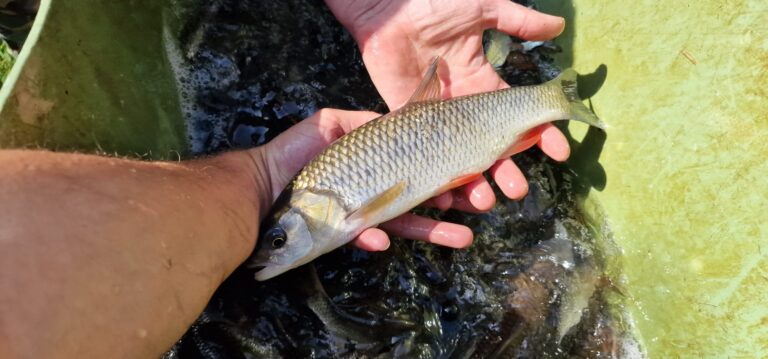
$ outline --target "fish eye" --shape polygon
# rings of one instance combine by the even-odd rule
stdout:
[[[277,249],[283,247],[287,241],[287,236],[284,230],[279,227],[275,227],[266,232],[265,237],[266,240],[271,242],[272,249]]]

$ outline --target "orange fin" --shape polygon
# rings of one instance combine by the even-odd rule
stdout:
[[[517,141],[504,152],[500,157],[500,159],[504,159],[523,151],[535,145],[539,141],[542,130],[537,127],[531,130],[526,133]]]
[[[451,181],[445,185],[441,187],[438,191],[438,193],[442,193],[469,183],[474,181],[482,176],[482,173],[476,173],[474,174],[470,174],[461,176]]]

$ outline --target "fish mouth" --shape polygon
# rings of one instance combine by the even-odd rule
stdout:
[[[309,255],[305,255],[295,260],[282,263],[266,254],[258,254],[247,266],[256,270],[255,275],[255,279],[259,281],[267,280],[310,262],[318,256]]]
[[[270,279],[302,265],[310,261],[312,258],[301,258],[298,260],[285,263],[279,262],[276,258],[272,257],[267,253],[259,253],[249,262],[248,267],[255,270],[255,279],[259,281],[264,281]]]
[[[287,266],[271,265],[263,266],[255,266],[256,270],[257,270],[254,276],[256,280],[260,281],[264,281],[275,277],[293,268]]]
[[[278,264],[273,257],[272,259],[269,254],[265,252],[258,252],[248,265],[248,267],[255,270],[255,279],[259,281],[263,281],[274,277],[288,270],[287,266]]]

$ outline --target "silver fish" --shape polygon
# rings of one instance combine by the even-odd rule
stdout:
[[[265,280],[306,263],[350,241],[363,231],[404,213],[437,194],[467,183],[477,178],[497,160],[509,156],[517,142],[529,135],[531,129],[554,120],[573,119],[601,128],[603,124],[581,101],[577,93],[576,72],[569,69],[553,80],[541,85],[518,87],[442,100],[440,82],[436,74],[439,59],[436,58],[407,105],[370,122],[340,138],[306,165],[280,197],[263,226],[265,230],[258,242],[257,252],[249,264],[260,269],[256,274],[256,280]]]

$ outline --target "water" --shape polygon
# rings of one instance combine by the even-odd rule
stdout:
[[[594,223],[580,211],[579,182],[568,169],[533,150],[514,158],[529,180],[530,194],[521,201],[500,200],[490,213],[478,215],[420,210],[424,214],[468,225],[477,233],[474,245],[466,250],[454,250],[397,238],[385,253],[368,253],[349,247],[341,248],[304,267],[267,282],[255,282],[252,271],[243,268],[235,272],[216,293],[203,315],[166,356],[170,358],[354,357],[453,358],[500,357],[614,357],[639,355],[640,349],[628,333],[632,326],[621,308],[621,291],[614,275],[605,274],[613,247]],[[194,152],[204,153],[262,144],[322,107],[387,111],[367,76],[354,43],[320,1],[219,1],[207,1],[182,31],[180,44],[167,47],[179,76]],[[530,50],[516,47],[500,70],[510,84],[532,84],[541,82],[554,71],[547,57],[550,45]]]
[[[208,153],[230,148],[249,147],[262,144],[297,122],[311,115],[318,109],[331,106],[346,109],[365,109],[385,112],[386,108],[366,74],[354,41],[339,25],[322,3],[317,1],[300,1],[276,2],[248,0],[244,1],[206,0],[181,33],[181,46],[175,45],[169,52],[180,79],[183,104],[188,120],[192,151],[196,153]]]

